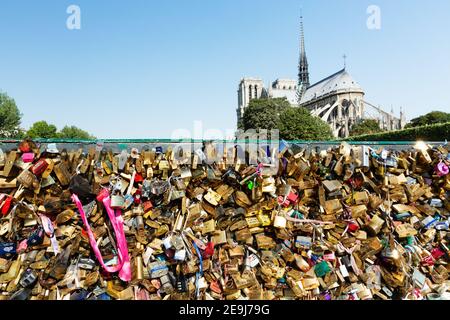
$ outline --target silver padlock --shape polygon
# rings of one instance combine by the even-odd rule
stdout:
[[[170,280],[169,276],[167,274],[163,276],[160,279],[163,291],[166,293],[170,293],[174,291],[174,289]]]
[[[148,266],[151,279],[160,278],[168,273],[168,268],[166,262],[162,261],[157,261],[150,263],[149,266]]]
[[[125,201],[124,197],[119,193],[117,191],[115,194],[111,195],[111,208],[118,209],[119,209],[123,208]]]
[[[156,181],[152,181],[151,188],[151,192],[156,195],[160,195],[164,193],[169,189],[170,185],[171,184],[166,181],[154,180]]]
[[[143,198],[147,198],[150,197],[151,191],[152,190],[151,186],[151,182],[148,180],[144,180],[142,188],[142,196]]]
[[[177,250],[180,250],[184,248],[184,244],[183,240],[181,236],[173,236],[171,239],[171,243],[173,247]]]
[[[126,150],[123,150],[119,156],[118,159],[118,169],[122,171],[124,168],[128,159],[128,154]]]
[[[124,203],[122,207],[123,209],[127,209],[132,205],[134,201],[134,197],[132,195],[128,194],[126,195],[125,195],[124,199]]]
[[[95,261],[89,258],[83,258],[85,257],[81,258],[80,259],[78,263],[78,267],[81,269],[89,270],[93,270],[94,269],[96,265]]]

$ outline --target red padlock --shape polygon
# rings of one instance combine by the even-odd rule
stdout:
[[[437,260],[443,256],[446,255],[444,254],[446,253],[439,248],[435,248],[431,251],[432,257],[436,260]]]
[[[210,287],[211,291],[212,291],[216,293],[221,294],[222,292],[222,290],[218,281],[213,281],[210,283]]]
[[[298,198],[298,194],[295,193],[291,191],[288,196],[287,198],[291,203],[295,203],[296,202]]]
[[[290,204],[290,202],[287,198],[285,201],[283,196],[279,196],[278,199],[278,204],[285,206],[283,207],[288,207]],[[283,201],[284,199],[284,203]]]
[[[134,182],[137,183],[143,182],[144,181],[143,177],[140,173],[136,173],[135,176]]]
[[[84,228],[83,230],[82,228],[81,235],[84,239],[89,240],[89,237],[87,232]]]
[[[6,200],[4,202],[3,206],[1,210],[2,215],[5,216],[8,214],[11,204],[13,198],[10,196],[8,196]]]
[[[31,151],[31,146],[29,141],[26,140],[22,141],[19,145],[19,149],[22,153],[26,153]]]
[[[351,232],[355,232],[359,230],[359,226],[357,224],[353,223],[349,223],[348,226],[348,231]]]
[[[204,250],[202,256],[205,259],[207,259],[213,256],[214,254],[214,243],[210,242],[209,241]]]
[[[152,209],[153,207],[152,203],[150,202],[152,201],[147,201],[143,203],[144,207],[144,211],[145,213]]]
[[[432,255],[426,257],[424,257],[421,262],[423,266],[433,266],[434,264],[434,259]]]
[[[48,163],[47,163],[46,159],[40,159],[40,160],[36,162],[34,166],[32,167],[32,171],[36,176],[40,176],[47,168],[48,167]]]

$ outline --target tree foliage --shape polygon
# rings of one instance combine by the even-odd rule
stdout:
[[[62,130],[58,132],[56,126],[52,124],[49,124],[45,121],[40,121],[33,124],[26,134],[28,137],[33,139],[37,138],[50,139],[54,138],[67,139],[77,139],[86,140],[95,139],[95,137],[91,135],[87,132],[75,126],[65,126]]]
[[[56,138],[58,137],[56,125],[49,124],[45,121],[38,121],[31,126],[26,135],[31,138],[46,138],[44,139]]]
[[[443,112],[439,111],[433,111],[425,115],[412,119],[410,123],[406,125],[406,128],[411,128],[415,127],[428,125],[440,123],[445,123],[450,122],[450,113]]]
[[[280,114],[286,109],[290,108],[289,102],[284,98],[277,98],[273,99],[255,99],[250,101],[249,106],[245,109],[242,126],[244,130],[259,129],[265,129],[270,130],[275,129],[279,129],[280,123]]]
[[[279,130],[279,138],[286,140],[328,140],[333,138],[331,130],[327,123],[318,118],[311,115],[308,109],[297,107],[292,107],[286,98],[278,98],[270,99],[259,99],[251,100],[244,113],[243,120],[243,128],[245,131],[254,129]]]
[[[77,139],[86,140],[95,139],[95,137],[91,135],[87,132],[75,126],[66,126],[58,133],[59,138],[66,139]]]
[[[312,116],[307,108],[299,107],[290,107],[283,112],[280,116],[280,138],[286,140],[329,140],[333,138],[332,131],[328,124],[319,118]]]
[[[439,142],[450,139],[450,122],[446,123],[442,123],[418,127],[409,128],[401,130],[395,131],[389,131],[380,133],[350,137],[343,140],[352,141],[413,141],[422,140],[432,142]]]
[[[350,130],[350,136],[355,136],[359,135],[370,134],[379,133],[383,131],[380,127],[378,122],[376,120],[372,119],[365,119],[353,125],[351,129]]]
[[[0,137],[7,138],[14,138],[21,137],[22,133],[20,126],[22,116],[14,100],[5,93],[0,92]]]

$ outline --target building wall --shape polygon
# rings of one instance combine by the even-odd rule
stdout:
[[[304,104],[301,106],[308,108],[314,116],[318,117],[329,124],[334,136],[337,137],[346,137],[349,135],[349,131],[353,124],[361,120],[362,120],[364,112],[364,92],[337,92]]]
[[[244,113],[245,108],[249,105],[250,100],[254,99],[258,99],[263,96],[264,84],[261,79],[253,78],[245,78],[240,81],[238,92],[238,99],[237,118],[239,123]]]
[[[295,80],[287,79],[278,79],[272,83],[272,89],[285,90],[292,91],[296,91],[297,89],[297,84]]]

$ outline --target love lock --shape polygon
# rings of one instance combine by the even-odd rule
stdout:
[[[123,171],[128,160],[128,154],[126,150],[123,150],[119,156],[118,157],[118,169],[121,171]]]
[[[123,208],[125,203],[125,199],[120,192],[121,191],[115,190],[115,193],[111,195],[111,208],[115,209],[119,209]]]
[[[170,183],[166,181],[162,181],[156,180],[151,183],[151,192],[155,195],[161,195],[166,192],[169,188],[170,187]]]
[[[33,286],[37,280],[37,276],[35,272],[31,269],[27,269],[23,274],[19,282],[20,285],[24,288]]]

